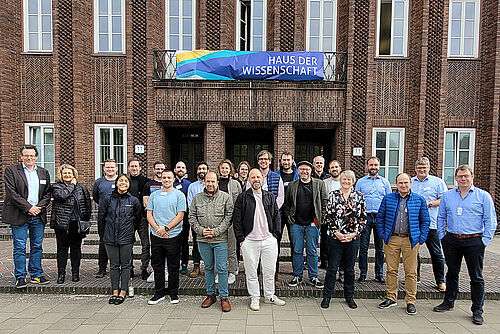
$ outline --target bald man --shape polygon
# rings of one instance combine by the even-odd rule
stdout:
[[[385,309],[397,305],[398,279],[398,271],[401,253],[402,255],[405,274],[406,304],[406,313],[414,316],[417,312],[415,304],[417,289],[417,258],[420,245],[425,242],[429,231],[430,219],[425,198],[411,191],[411,180],[408,174],[402,172],[396,178],[397,191],[384,196],[377,214],[377,231],[384,243],[384,251],[386,256],[387,274],[386,282],[387,298],[377,307]]]

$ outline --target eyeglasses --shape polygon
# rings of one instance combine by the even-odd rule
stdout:
[[[23,155],[23,157],[29,159],[33,159],[37,157],[36,155]]]

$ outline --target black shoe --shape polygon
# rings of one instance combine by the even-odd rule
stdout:
[[[315,287],[316,288],[320,289],[324,288],[324,283],[316,277],[314,277],[309,279],[309,284]]]
[[[349,307],[349,308],[354,309],[358,308],[357,307],[357,305],[355,301],[353,300],[355,299],[350,298],[352,299],[347,299],[346,302]]]
[[[104,270],[100,270],[96,273],[95,278],[102,278],[107,275],[107,272]]]
[[[382,302],[377,306],[382,309],[386,309],[391,307],[393,306],[397,306],[397,302],[395,302],[387,298],[387,299]]]
[[[108,303],[112,305],[115,304],[116,299],[118,296],[113,295],[109,298]]]
[[[141,272],[141,276],[142,280],[147,280],[147,279],[149,275],[149,274],[147,270],[148,269],[142,269]]]
[[[188,271],[188,269],[187,264],[182,264],[181,267],[180,274],[185,275],[187,275]]]
[[[79,275],[79,273],[78,272],[74,272],[73,274],[72,272],[72,279],[71,277],[72,282],[78,282],[80,280]]]
[[[38,284],[42,285],[47,284],[50,282],[43,276],[39,276],[41,277],[31,278],[31,283],[34,284]]]
[[[28,287],[27,286],[26,279],[23,277],[16,279],[16,289],[20,289]]]
[[[473,313],[472,322],[477,325],[482,325],[483,323],[483,319],[482,314],[478,311],[476,311]]]
[[[116,297],[114,301],[114,305],[119,305],[123,303],[126,297],[124,295],[123,297],[119,295],[119,296]]]
[[[340,283],[343,283],[344,281],[344,277],[343,273],[339,272],[338,279],[336,280]]]
[[[357,281],[360,283],[362,283],[366,282],[366,276],[362,275],[360,275]]]
[[[322,300],[321,305],[320,303],[321,308],[325,308],[323,309],[329,308],[330,300],[330,298],[324,297]]]
[[[436,312],[441,312],[453,310],[454,306],[454,305],[447,302],[443,302],[432,309]]]
[[[381,283],[386,283],[385,279],[381,276],[378,276],[374,279],[377,281]]]
[[[416,306],[413,304],[407,304],[406,313],[409,315],[413,315],[417,314]]]
[[[63,284],[65,281],[65,274],[59,274],[56,282],[58,284]]]
[[[297,276],[294,276],[287,284],[291,287],[295,287],[299,284],[302,283],[303,280],[304,279]]]
[[[135,276],[134,270],[132,269],[130,269],[130,278],[134,278]]]

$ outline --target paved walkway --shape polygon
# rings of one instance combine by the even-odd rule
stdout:
[[[261,311],[255,312],[248,309],[248,298],[242,297],[231,298],[232,311],[226,314],[221,311],[218,303],[207,309],[200,309],[202,297],[182,296],[179,304],[175,305],[165,302],[153,306],[147,305],[147,298],[143,296],[127,299],[121,306],[107,305],[107,296],[99,295],[30,295],[0,294],[0,333],[197,333],[285,333],[382,333],[500,333],[500,301],[487,301],[484,314],[485,324],[480,327],[471,323],[470,301],[458,301],[454,311],[443,313],[436,313],[431,310],[437,301],[417,301],[418,315],[410,316],[405,313],[404,302],[388,310],[377,309],[378,300],[357,300],[358,309],[352,310],[340,299],[333,300],[329,309],[324,310],[319,307],[320,300],[311,298],[286,298],[286,305],[282,307],[261,304]]]

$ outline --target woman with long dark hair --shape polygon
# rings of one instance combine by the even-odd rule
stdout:
[[[131,183],[130,179],[126,174],[122,174],[115,180],[115,188],[110,197],[105,198],[99,208],[99,215],[100,223],[105,226],[103,239],[110,262],[110,276],[112,288],[112,295],[109,300],[109,304],[119,305],[124,302],[130,279],[131,262],[133,251],[133,245],[135,241],[135,232],[141,220],[141,213],[139,200],[128,192]]]

